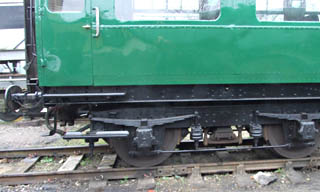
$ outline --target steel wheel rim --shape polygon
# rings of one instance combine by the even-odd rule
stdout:
[[[170,157],[172,153],[162,153],[158,155],[149,156],[141,157],[133,157],[129,155],[128,150],[127,139],[110,139],[109,141],[111,145],[114,149],[119,157],[128,164],[137,167],[149,167],[154,166],[160,164]],[[181,137],[181,135],[180,137],[181,131],[178,129],[167,129],[165,132],[164,140],[163,142],[163,146],[161,146],[161,150],[175,150],[176,144],[180,141]]]
[[[320,138],[318,133],[315,140],[315,144],[314,146],[295,148],[274,148],[273,150],[279,155],[286,158],[301,158],[306,157],[312,154],[318,147],[320,143],[320,141],[319,143]],[[283,129],[281,125],[269,125],[264,127],[266,133],[268,138],[268,143],[271,145],[281,145],[286,144],[284,140],[284,136]]]

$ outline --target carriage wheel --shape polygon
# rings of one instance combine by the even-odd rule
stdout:
[[[137,167],[148,167],[160,164],[170,157],[171,153],[161,153],[156,155],[148,156],[130,156],[129,153],[129,146],[131,142],[130,140],[126,139],[109,139],[109,141],[119,157],[124,161],[130,165]],[[170,150],[170,151],[174,150],[178,142],[180,141],[181,137],[181,130],[177,129],[166,129],[164,135],[162,145],[159,150]]]
[[[315,140],[315,145],[313,146],[296,147],[288,148],[274,148],[273,150],[278,154],[283,157],[288,158],[302,158],[311,155],[318,147],[320,143],[320,138],[318,133]],[[269,125],[264,127],[265,138],[267,139],[269,144],[272,145],[282,145],[286,144],[283,128],[281,125]]]

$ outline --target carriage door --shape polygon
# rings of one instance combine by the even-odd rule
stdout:
[[[92,34],[91,27],[91,9],[90,0],[40,0],[36,2],[41,3],[40,8],[38,11],[38,16],[41,20],[41,37],[37,37],[42,40],[42,59],[39,76],[42,87],[43,86],[85,86],[93,84],[92,76],[91,47]],[[39,25],[37,27],[38,30]]]
[[[122,56],[119,52],[121,48],[114,44],[119,43],[120,39],[117,35],[118,30],[109,27],[114,24],[113,9],[114,11],[114,0],[92,0],[92,22],[93,30],[92,37],[93,35],[92,44],[92,51],[93,59],[92,57],[94,86],[118,85],[117,83],[120,78],[119,77],[123,72],[122,65],[118,63]],[[130,3],[131,0],[126,1]]]

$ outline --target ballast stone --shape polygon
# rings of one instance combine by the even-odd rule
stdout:
[[[277,180],[277,175],[276,177],[273,173],[269,172],[260,172],[262,171],[259,172],[253,176],[254,179],[258,184],[263,185],[268,185],[273,182]]]
[[[292,184],[296,185],[306,183],[306,181],[302,174],[298,172],[293,169],[290,169],[286,171],[286,176]]]
[[[150,190],[155,188],[156,187],[156,183],[154,178],[152,177],[144,177],[146,178],[142,178],[138,179],[137,190],[141,191],[142,189],[142,191],[145,190]]]
[[[89,185],[89,189],[92,191],[103,191],[107,186],[107,181],[104,180],[100,181],[99,181],[94,180],[90,181]]]

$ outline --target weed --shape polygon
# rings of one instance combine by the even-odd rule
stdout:
[[[160,178],[162,179],[160,180],[169,180],[171,178],[164,176]]]
[[[276,170],[275,173],[282,174],[284,174],[284,170],[281,168],[280,168]]]
[[[120,180],[120,184],[122,185],[128,183],[128,177],[124,177],[124,179]]]
[[[181,181],[183,184],[184,182],[184,180],[185,178],[178,175],[176,175],[174,176],[176,180]]]
[[[43,163],[52,163],[54,160],[54,158],[52,157],[43,157],[40,162]]]
[[[91,164],[92,162],[91,158],[86,158],[80,162],[81,167],[82,166],[85,166]]]

